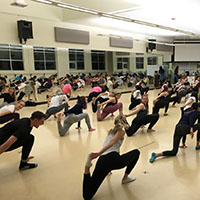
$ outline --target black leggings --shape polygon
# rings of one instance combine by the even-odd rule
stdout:
[[[95,114],[97,110],[97,102],[100,101],[98,102],[102,103],[106,101],[110,99],[109,98],[105,98],[99,97],[100,98],[96,99],[95,104],[92,103],[92,110]]]
[[[139,158],[140,152],[136,149],[122,155],[120,155],[116,152],[112,152],[102,156],[100,156],[97,162],[93,173],[91,177],[90,174],[84,174],[83,187],[83,198],[86,200],[90,200],[95,194],[103,181],[110,171],[123,168],[126,167],[125,173],[130,175],[130,173],[136,164]]]
[[[175,156],[178,152],[180,141],[182,137],[186,136],[186,134],[190,134],[190,127],[187,125],[177,125],[175,129],[173,141],[173,149],[170,151],[165,151],[163,152],[163,156]],[[198,130],[197,137],[197,141],[200,141],[200,123],[199,123],[195,125],[194,124],[193,130],[194,132]]]
[[[38,102],[26,101],[25,104],[26,107],[33,107],[39,105],[47,104],[47,101],[42,102]]]
[[[91,92],[88,97],[88,103],[91,102],[93,97],[97,97],[101,92]]]
[[[150,129],[155,125],[159,118],[159,114],[157,113],[149,115],[141,115],[136,117],[132,122],[132,124],[129,129],[126,130],[127,137],[128,136],[132,136],[142,125],[146,125],[146,124],[150,123],[148,129]]]
[[[13,119],[15,120],[20,118],[20,115],[17,113],[11,113],[0,117],[0,124],[2,124],[9,121]]]
[[[189,108],[185,110],[183,109],[185,108],[181,108],[181,117],[182,117],[184,113],[189,111],[193,108]],[[182,144],[185,144],[186,142],[186,136],[185,134],[182,138]],[[198,118],[198,123],[200,123],[200,120]]]
[[[181,90],[180,92],[177,92],[177,96],[178,98],[177,103],[180,103],[183,96],[184,97],[185,97],[187,93],[187,90],[183,89],[185,90]]]
[[[141,99],[136,99],[132,96],[134,95],[131,95],[131,104],[129,106],[129,110],[131,110],[135,107],[141,103]]]
[[[67,105],[69,104],[61,104],[61,105],[53,107],[48,108],[45,114],[46,115],[45,120],[47,120],[50,116],[55,114],[59,112],[64,109],[65,109],[65,113],[67,111],[69,106]]]
[[[26,134],[28,135],[23,136],[23,138],[16,139],[18,140],[10,146],[6,151],[7,153],[7,151],[11,151],[18,148],[22,146],[22,151],[21,160],[27,160],[28,157],[32,148],[34,141],[34,136],[30,134]],[[0,143],[1,144],[2,144],[1,140]]]
[[[169,102],[170,104],[172,101],[174,106],[178,101],[179,97],[178,99],[178,96],[174,96],[172,97],[170,96],[165,99]]]
[[[155,106],[153,108],[153,115],[155,113],[159,113],[160,108],[164,108],[165,106],[165,114],[168,110],[169,106],[169,102],[168,101],[158,100],[155,104]]]

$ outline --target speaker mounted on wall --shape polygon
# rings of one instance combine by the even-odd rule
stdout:
[[[156,40],[154,39],[150,39],[147,41],[149,41],[148,45],[148,49],[152,52],[155,48],[156,50],[156,43],[152,43],[152,42],[156,42]]]
[[[17,21],[18,33],[18,37],[20,41],[21,45],[23,43],[23,39],[25,44],[27,40],[28,39],[33,39],[33,33],[32,26],[32,22],[23,20],[19,20]]]

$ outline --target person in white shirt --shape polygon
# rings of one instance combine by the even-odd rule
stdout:
[[[111,80],[109,76],[107,79],[107,84],[106,85],[108,89],[109,92],[113,92],[113,85],[112,78]]]
[[[0,109],[0,124],[2,124],[9,121],[13,119],[15,120],[20,118],[20,117],[19,113],[15,113],[16,110],[18,110],[22,109],[25,105],[26,104],[22,101],[17,102],[15,105],[6,105],[1,108]]]
[[[129,106],[129,110],[131,110],[135,107],[141,103],[141,99],[142,97],[140,89],[140,87],[141,86],[137,85],[135,86],[135,90],[132,91],[131,98],[131,104]]]
[[[69,106],[68,105],[68,100],[67,96],[62,93],[57,93],[57,95],[52,97],[50,101],[49,106],[46,112],[46,116],[45,120],[49,118],[52,115],[54,115],[64,109],[66,110],[64,111],[67,111]]]

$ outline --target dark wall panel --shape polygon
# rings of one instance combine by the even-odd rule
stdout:
[[[74,43],[81,44],[89,44],[89,32],[85,31],[76,30],[72,29],[67,29],[63,28],[55,27],[55,41],[58,42]]]
[[[171,51],[172,53],[173,47],[174,46],[165,45],[161,44],[157,44],[156,50],[159,51]]]
[[[130,39],[122,39],[118,38],[110,37],[110,46],[113,47],[129,48],[133,48],[133,41]]]

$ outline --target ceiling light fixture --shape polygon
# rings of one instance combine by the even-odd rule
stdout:
[[[48,5],[52,4],[52,2],[47,0],[34,0],[37,2],[41,3],[50,4]]]
[[[57,3],[56,5],[59,7],[65,8],[73,10],[82,12],[91,14],[98,15],[98,12],[93,10],[86,9],[84,8],[71,5],[62,3]]]
[[[104,17],[110,18],[127,22],[131,22],[133,23],[142,25],[151,27],[158,28],[174,32],[178,32],[183,34],[192,36],[199,37],[200,35],[192,32],[183,30],[170,27],[156,24],[151,23],[134,19],[129,18],[121,16],[115,14],[111,14],[104,12],[95,10],[82,7],[81,7],[74,5],[65,3],[55,0],[31,0],[33,1],[41,3],[49,4],[63,8],[70,9],[72,10],[81,12],[90,14],[99,16]]]

